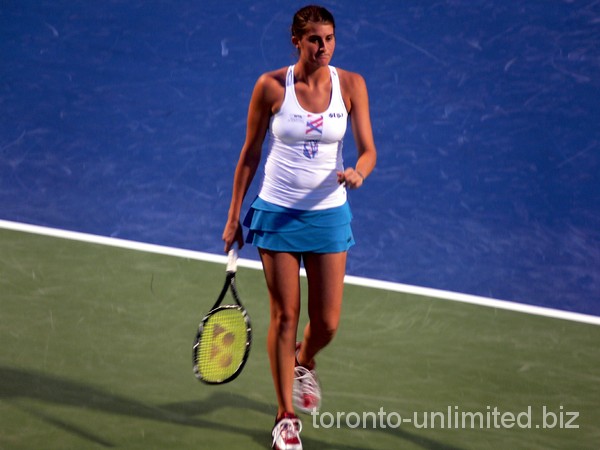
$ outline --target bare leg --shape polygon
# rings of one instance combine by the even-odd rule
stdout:
[[[300,351],[297,358],[300,364],[311,369],[314,365],[314,356],[332,340],[337,330],[341,313],[347,252],[325,254],[304,254],[304,263],[307,273],[309,292],[308,309],[309,321],[304,330],[304,336]]]
[[[300,310],[300,285],[299,280],[300,258],[298,254],[275,252],[263,249],[259,249],[270,299],[270,322],[267,341],[267,347],[273,380],[278,402],[278,418],[285,412],[294,412],[292,400],[292,390],[294,374],[295,356],[295,346]]]

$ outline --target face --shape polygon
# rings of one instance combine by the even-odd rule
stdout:
[[[329,24],[315,23],[310,23],[305,32],[300,39],[293,37],[292,42],[299,50],[299,59],[313,65],[324,66],[328,65],[333,55],[335,47],[335,38],[333,26]]]

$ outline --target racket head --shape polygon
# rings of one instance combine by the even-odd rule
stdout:
[[[199,327],[193,351],[193,368],[196,378],[207,384],[222,384],[234,380],[241,372],[247,360],[251,344],[251,328],[250,319],[245,309],[240,305],[223,305],[211,311],[202,321]]]

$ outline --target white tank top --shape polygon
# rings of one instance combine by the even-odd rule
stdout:
[[[348,114],[342,97],[338,73],[334,67],[329,66],[332,88],[330,104],[327,110],[321,113],[308,112],[301,107],[296,96],[294,84],[294,66],[290,66],[287,71],[285,93],[281,109],[271,119],[269,129],[268,152],[264,176],[259,195],[263,200],[285,207],[304,210],[318,210],[340,206],[346,202],[346,189],[337,182],[337,171],[343,171],[342,147],[343,139],[346,131]]]

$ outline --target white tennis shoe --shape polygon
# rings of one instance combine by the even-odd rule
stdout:
[[[305,413],[309,413],[320,408],[321,400],[321,388],[315,370],[311,370],[298,364],[296,359],[296,365],[294,371],[293,394],[293,400],[295,408]],[[301,343],[296,343],[296,358],[300,349]]]
[[[302,450],[302,444],[299,435],[302,429],[302,424],[298,417],[290,413],[285,413],[276,423],[272,431],[272,435],[273,439],[272,448],[276,450]]]
[[[320,408],[321,400],[321,389],[315,370],[310,370],[302,366],[296,366],[294,370],[293,396],[294,406],[299,410],[305,413],[309,413]]]

